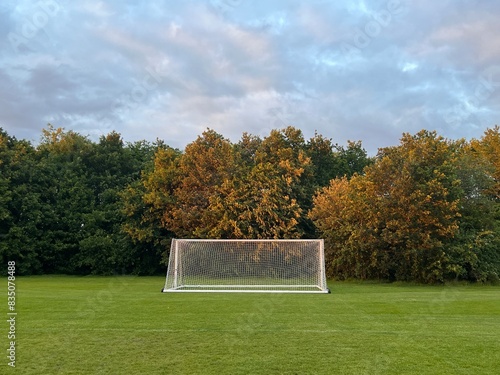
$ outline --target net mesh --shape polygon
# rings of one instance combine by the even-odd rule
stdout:
[[[327,291],[324,271],[323,240],[173,240],[164,291],[272,291]]]

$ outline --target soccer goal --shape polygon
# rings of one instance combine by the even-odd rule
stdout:
[[[256,292],[279,293],[329,293],[326,282],[323,240],[297,240],[293,239],[273,240],[212,240],[190,239],[174,239],[172,241],[165,285],[162,292]]]

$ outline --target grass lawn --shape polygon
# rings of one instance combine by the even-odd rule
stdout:
[[[500,374],[500,287],[482,286],[419,286],[360,283],[329,283],[333,294],[275,294],[159,293],[165,280],[160,277],[90,277],[43,276],[17,278],[16,368],[9,368],[5,354],[0,369],[1,374],[218,374],[330,374],[454,374]],[[8,324],[4,322],[3,347],[8,350]],[[6,296],[3,310],[7,312]]]

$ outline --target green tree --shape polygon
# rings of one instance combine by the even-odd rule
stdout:
[[[341,146],[337,144],[335,147],[336,151],[336,162],[338,170],[337,177],[347,176],[349,178],[356,174],[363,174],[365,167],[370,166],[375,161],[369,157],[366,151],[362,146],[361,141],[348,141],[347,147]]]
[[[473,140],[469,143],[462,141],[458,143],[460,152],[457,164],[457,168],[461,191],[459,229],[457,236],[449,243],[447,251],[450,257],[448,278],[463,279],[482,282],[499,280],[500,270],[500,202],[498,198],[498,172],[500,152],[500,139],[497,126],[494,130],[488,129],[480,140]]]
[[[85,236],[83,228],[85,224],[84,215],[91,215],[93,207],[93,192],[87,183],[87,170],[85,162],[92,151],[93,146],[90,140],[72,131],[66,131],[61,128],[54,129],[51,125],[42,130],[42,140],[37,149],[37,178],[34,184],[38,190],[41,202],[45,208],[43,215],[43,222],[40,228],[43,233],[39,242],[39,253],[44,273],[75,273],[77,268],[74,262],[80,251],[79,243]]]
[[[31,143],[23,140],[18,140],[14,137],[9,136],[4,130],[0,128],[0,256],[4,265],[11,260],[16,261],[16,272],[22,275],[41,272],[42,266],[39,256],[38,251],[40,245],[39,241],[42,234],[41,229],[44,219],[44,212],[46,208],[42,204],[39,193],[34,183],[38,174],[35,157],[35,150]],[[5,274],[6,270],[1,273]]]
[[[107,274],[119,272],[152,273],[159,269],[160,256],[155,267],[147,248],[142,248],[144,254],[139,255],[137,246],[123,229],[127,218],[123,209],[123,193],[127,186],[133,185],[140,180],[140,171],[152,157],[153,149],[148,143],[142,142],[126,145],[119,134],[114,131],[100,138],[99,143],[94,145],[91,152],[86,159],[87,174],[86,183],[93,193],[92,204],[92,210],[84,215],[84,221],[81,229],[83,238],[79,242],[79,252],[75,259],[75,264],[80,272],[87,273]]]
[[[328,139],[319,134],[315,133],[314,137],[310,139],[306,146],[307,154],[310,157],[312,165],[314,178],[313,179],[313,184],[316,189],[327,186],[331,180],[338,177],[342,177],[345,173],[339,169],[337,154],[334,149],[335,147],[333,144],[331,139]]]

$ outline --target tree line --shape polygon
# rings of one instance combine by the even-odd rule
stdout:
[[[380,149],[374,163],[352,178],[335,178],[314,197],[314,206],[309,215],[327,243],[329,274],[339,278],[382,279],[434,283],[449,280],[465,280],[485,282],[498,282],[500,273],[500,135],[498,126],[486,131],[481,139],[468,142],[464,140],[453,141],[445,139],[434,132],[422,131],[414,135],[404,134],[399,146]]]
[[[42,133],[39,144],[17,139],[0,130],[0,252],[4,263],[16,259],[19,274],[63,273],[68,274],[153,274],[164,271],[171,238],[325,238],[328,277],[340,278],[410,280],[429,283],[455,279],[478,281],[495,281],[500,273],[500,186],[500,128],[488,129],[480,140],[446,140],[434,132],[422,131],[415,135],[403,134],[400,145],[381,149],[376,157],[369,157],[359,141],[342,146],[319,134],[306,141],[301,130],[293,127],[272,130],[265,138],[245,133],[238,142],[232,142],[209,128],[182,150],[170,147],[164,141],[125,143],[119,133],[111,132],[95,142],[79,133],[49,126]]]

